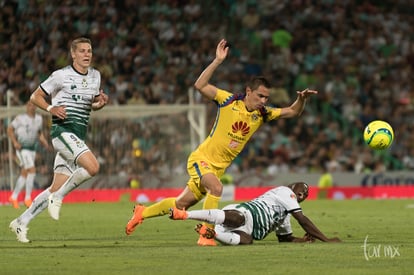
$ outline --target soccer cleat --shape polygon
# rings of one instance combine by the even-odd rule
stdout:
[[[169,214],[169,218],[175,220],[186,220],[188,216],[188,214],[185,210],[181,210],[175,207],[174,208],[170,208]]]
[[[49,195],[48,202],[48,210],[49,214],[53,219],[58,220],[59,220],[59,216],[60,210],[62,204],[62,200],[55,197],[53,194]]]
[[[197,243],[200,246],[217,246],[217,245],[214,239],[209,239],[204,237],[200,235],[198,240]]]
[[[25,199],[24,202],[25,206],[28,208],[31,206],[32,202],[33,201],[29,198],[27,199]]]
[[[144,219],[142,216],[142,212],[143,212],[145,208],[146,207],[140,204],[138,204],[134,206],[133,215],[126,225],[126,229],[125,231],[127,235],[129,235],[133,233],[137,225],[141,224],[142,223]]]
[[[17,199],[13,199],[12,197],[9,197],[9,201],[15,209],[19,209],[19,204]]]
[[[205,238],[209,239],[213,239],[214,238],[216,234],[215,230],[205,225],[201,224],[197,224],[194,230],[200,235]]]
[[[20,220],[18,219],[16,219],[12,221],[9,226],[10,230],[15,233],[18,241],[24,243],[28,243],[31,241],[27,239],[27,234],[28,228],[26,225],[22,224]]]

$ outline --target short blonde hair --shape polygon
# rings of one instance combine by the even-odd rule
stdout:
[[[81,38],[74,39],[71,44],[71,51],[75,51],[77,49],[77,45],[80,43],[87,43],[91,45],[92,45],[91,40],[89,38],[83,37],[79,37]]]

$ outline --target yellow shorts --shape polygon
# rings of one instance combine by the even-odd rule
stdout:
[[[203,175],[210,173],[214,174],[219,179],[225,173],[225,168],[219,168],[215,167],[204,158],[201,154],[197,154],[193,153],[189,157],[187,165],[187,170],[190,178],[187,184],[189,188],[193,193],[198,200],[200,200],[206,195],[206,191],[202,185],[201,187],[201,179]]]

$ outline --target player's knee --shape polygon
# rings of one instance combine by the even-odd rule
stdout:
[[[97,161],[95,165],[92,165],[86,169],[88,172],[92,177],[96,175],[97,174],[98,174],[100,167],[99,163]]]
[[[210,174],[212,173],[204,175],[201,179],[201,184],[205,189],[209,191],[209,193],[215,196],[220,197],[221,197],[223,189],[223,186],[219,179],[213,174]]]
[[[92,177],[98,174],[100,167],[99,163],[97,161],[95,162],[90,162],[86,164],[88,165],[81,165],[88,173],[91,177]]]
[[[223,187],[222,184],[215,184],[215,186],[214,184],[210,190],[210,193],[215,196],[220,197],[221,197],[223,191]]]
[[[206,189],[208,190],[210,194],[215,195],[213,196],[221,197],[223,189],[223,186],[220,181],[212,181],[214,182],[209,183]]]
[[[245,217],[239,211],[235,210],[225,210],[225,218],[224,225],[231,227],[236,228],[245,224]]]

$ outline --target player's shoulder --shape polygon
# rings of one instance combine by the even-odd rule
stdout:
[[[89,67],[88,70],[88,75],[95,76],[100,76],[100,73],[98,69],[97,71],[97,69],[93,67]]]
[[[217,88],[215,98],[216,101],[223,101],[223,102],[228,104],[233,98],[234,96],[234,94],[226,90],[219,88]]]
[[[43,119],[42,115],[41,115],[38,113],[36,113],[35,116],[35,120],[42,121]]]
[[[63,67],[56,70],[51,73],[51,76],[56,77],[61,77],[69,74],[73,72],[73,70],[71,66],[69,65],[64,67]]]
[[[280,196],[289,196],[289,197],[293,194],[294,194],[293,190],[290,188],[286,186],[279,186],[272,189],[272,190]]]
[[[292,189],[286,186],[282,185],[280,186],[276,186],[278,187],[273,188],[274,190],[283,191],[292,191]]]
[[[54,71],[53,73],[66,73],[73,72],[74,70],[72,66],[70,65],[66,65],[68,66],[65,66],[61,68]]]

